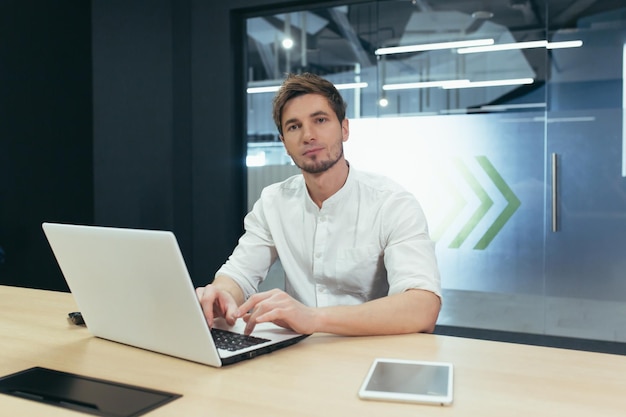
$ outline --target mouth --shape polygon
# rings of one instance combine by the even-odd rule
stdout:
[[[314,148],[310,148],[305,150],[302,154],[304,156],[306,156],[314,154],[319,152],[323,150],[323,148],[321,147],[316,147]]]

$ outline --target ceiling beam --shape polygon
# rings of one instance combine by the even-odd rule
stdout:
[[[568,7],[559,14],[553,19],[549,19],[551,25],[564,25],[571,21],[572,19],[576,19],[583,11],[593,5],[598,0],[576,0]]]
[[[335,8],[329,8],[329,13],[336,24],[343,37],[347,40],[355,56],[356,61],[363,66],[371,66],[373,57],[366,52],[361,43],[360,39],[354,31],[351,24],[348,19],[346,14]]]

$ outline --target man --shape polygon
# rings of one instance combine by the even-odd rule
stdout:
[[[428,235],[427,226],[421,207],[412,195],[390,180],[381,176],[357,171],[344,159],[343,144],[349,138],[349,124],[345,116],[346,104],[332,83],[312,74],[288,75],[274,99],[273,117],[286,151],[303,173],[265,188],[251,212],[244,219],[245,232],[230,258],[217,272],[213,283],[196,290],[210,327],[215,317],[224,317],[231,325],[239,317],[247,322],[246,333],[250,333],[258,322],[271,322],[304,334],[323,332],[345,335],[380,335],[433,331],[440,309],[440,282],[433,244]],[[276,289],[258,293],[258,286],[277,257],[281,260],[286,276],[285,291]]]

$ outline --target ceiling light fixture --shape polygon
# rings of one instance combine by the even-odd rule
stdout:
[[[520,42],[515,43],[501,44],[484,46],[480,46],[457,49],[457,54],[463,54],[483,52],[488,52],[510,50],[514,50],[536,48],[546,47],[548,42],[545,40],[538,41]]]
[[[486,20],[490,19],[494,17],[494,13],[489,11],[476,11],[471,14],[471,17],[474,19]]]
[[[294,45],[294,41],[290,38],[286,38],[282,40],[282,43],[281,43],[284,49],[291,49]]]
[[[267,93],[271,92],[275,92],[279,90],[280,86],[276,85],[274,86],[253,87],[248,87],[246,91],[247,91],[248,94]]]
[[[444,89],[465,88],[487,87],[502,86],[519,85],[534,84],[534,78],[518,78],[516,79],[488,80],[486,81],[473,81],[466,83],[459,84],[455,85],[451,83],[441,87]]]
[[[405,53],[426,51],[435,50],[461,48],[475,47],[495,44],[493,39],[477,39],[475,40],[457,41],[425,44],[420,44],[401,46],[380,48],[375,50],[375,55],[385,55]]]
[[[456,86],[465,85],[470,83],[470,81],[466,79],[461,80],[452,80],[436,81],[416,82],[410,83],[388,84],[383,85],[382,88],[384,91],[401,90],[411,89],[428,88],[445,88],[445,86],[450,86],[450,88],[455,88],[451,86]]]
[[[536,48],[545,48],[549,49],[568,48],[581,47],[583,43],[581,40],[554,42],[549,42],[545,40],[541,40],[537,41],[519,42],[513,43],[501,44],[461,48],[457,50],[457,54],[464,54],[484,52],[489,52],[511,50],[516,50]]]
[[[582,47],[583,43],[582,40],[576,40],[572,41],[566,41],[552,42],[548,42],[547,46],[545,47],[548,49],[554,49],[571,48]]]
[[[275,92],[280,89],[280,85],[269,85],[271,86],[248,87],[246,91],[248,94],[267,93]],[[360,82],[356,83],[345,83],[335,84],[335,87],[337,90],[354,89],[364,88],[368,87],[368,83],[364,82]]]
[[[467,79],[454,80],[434,81],[408,83],[390,84],[383,85],[382,88],[385,91],[401,90],[425,88],[459,89],[464,88],[490,87],[497,86],[520,85],[530,84],[534,83],[534,78],[517,78],[515,79],[489,80],[485,81],[471,81]]]
[[[355,83],[335,84],[335,88],[338,90],[351,89],[355,89],[364,88],[368,87],[368,83],[364,82],[355,82]]]

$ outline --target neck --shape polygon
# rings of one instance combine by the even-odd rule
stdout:
[[[329,198],[342,188],[347,179],[349,171],[349,163],[343,158],[329,169],[323,172],[315,174],[304,172],[302,172],[309,194],[314,203],[321,209],[323,202]]]

